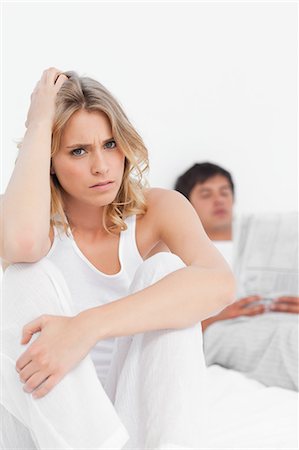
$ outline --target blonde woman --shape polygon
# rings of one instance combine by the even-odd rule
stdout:
[[[148,166],[147,151],[142,140],[113,96],[97,81],[70,72],[62,73],[54,67],[44,71],[33,93],[26,123],[26,130],[12,176],[2,200],[1,254],[5,271],[3,276],[2,333],[2,403],[9,430],[13,422],[24,447],[72,449],[169,448],[199,448],[201,436],[200,419],[205,370],[199,322],[234,301],[234,279],[226,263],[207,237],[197,215],[188,201],[178,192],[145,187],[144,172]]]

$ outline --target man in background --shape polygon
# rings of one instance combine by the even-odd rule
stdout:
[[[265,315],[265,307],[258,292],[254,295],[239,299],[214,316],[202,321],[202,327],[204,334],[204,342],[207,365],[217,363],[226,367],[242,371],[266,384],[273,383],[279,386],[298,389],[298,382],[297,371],[293,369],[294,362],[291,362],[292,375],[285,374],[279,380],[269,379],[269,372],[275,369],[266,362],[264,347],[270,348],[266,341],[275,339],[273,333],[278,333],[277,327],[272,319],[266,318],[267,322],[275,325],[267,325],[268,330],[260,330],[261,324],[265,324],[264,318],[253,321],[248,317]],[[207,234],[214,244],[223,255],[231,267],[233,263],[233,209],[235,193],[234,183],[231,174],[223,168],[209,162],[195,164],[177,179],[175,189],[183,194],[192,204],[199,216]],[[280,321],[285,318],[284,313],[299,314],[299,297],[286,295],[275,298],[270,307],[270,311],[283,314],[277,314],[276,318]],[[291,328],[292,336],[290,337],[288,327],[280,331],[280,335],[277,339],[290,340],[296,339],[296,331],[293,320]],[[268,358],[270,365],[274,354],[269,354]],[[256,341],[257,346],[253,346],[249,341]],[[248,357],[244,357],[244,351],[249,352]],[[262,357],[266,366],[262,367]],[[212,324],[211,331],[206,331]],[[285,370],[290,371],[289,365]],[[282,334],[288,337],[281,338]],[[282,365],[277,361],[277,366]],[[277,349],[275,356],[277,360]]]

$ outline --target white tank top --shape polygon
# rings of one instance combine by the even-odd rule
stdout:
[[[69,228],[70,238],[61,230],[55,227],[54,230],[55,235],[52,247],[46,257],[50,259],[55,265],[61,271],[70,290],[73,302],[73,309],[77,313],[90,308],[105,304],[128,295],[130,285],[137,269],[143,260],[137,248],[135,235],[136,221],[136,215],[131,215],[125,221],[128,228],[120,233],[118,254],[121,267],[119,272],[112,275],[108,275],[98,270],[84,255],[79,249]],[[99,341],[91,350],[90,355],[93,361],[99,378],[104,385],[110,364],[114,347],[115,338],[108,339]]]

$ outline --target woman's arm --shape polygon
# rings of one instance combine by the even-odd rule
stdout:
[[[1,200],[0,233],[1,244],[0,249],[2,258],[11,262],[32,262],[40,259],[49,247],[50,207],[50,166],[52,126],[55,109],[55,103],[56,95],[62,84],[67,78],[62,75],[55,81],[59,73],[57,69],[51,68],[44,72],[31,97],[31,103],[26,122],[27,130],[23,140],[11,179]]]
[[[151,286],[136,293],[105,305],[84,311],[79,315],[94,331],[95,342],[109,337],[129,335],[159,329],[188,327],[209,317],[213,312],[230,304],[235,298],[235,282],[231,271],[225,260],[212,243],[207,236],[196,213],[190,203],[180,193],[159,189],[152,189],[149,204],[149,212],[152,216],[152,226],[158,227],[157,233],[159,237],[167,246],[171,252],[179,256],[187,266],[168,275]]]
[[[151,226],[156,227],[157,241],[162,240],[170,250],[181,258],[188,266],[171,273],[152,285],[136,293],[104,305],[86,310],[73,317],[43,315],[24,326],[22,334],[22,344],[28,344],[33,334],[40,331],[40,335],[19,358],[15,365],[27,392],[33,392],[37,398],[43,397],[87,354],[97,341],[111,337],[130,335],[153,330],[188,327],[206,318],[214,311],[233,301],[235,297],[235,282],[227,263],[209,240],[191,204],[179,193],[157,189],[152,191],[147,214],[152,211]]]

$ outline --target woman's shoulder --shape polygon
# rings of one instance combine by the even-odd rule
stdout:
[[[149,188],[145,189],[144,193],[146,201],[147,206],[152,209],[165,208],[170,209],[179,202],[180,204],[185,202],[190,203],[180,192],[174,190],[157,187],[152,187],[154,188]]]
[[[160,234],[161,229],[165,229],[173,225],[173,221],[176,221],[178,216],[184,216],[186,210],[193,209],[189,201],[180,193],[176,191],[168,189],[153,187],[155,188],[149,188],[144,191],[144,194],[147,207],[146,213],[137,217],[140,224],[140,228],[150,228],[154,234],[156,232]]]
[[[146,212],[137,216],[136,233],[136,238],[137,246],[141,255],[145,259],[153,255],[158,252],[166,252],[170,250],[165,243],[161,240],[161,221],[164,222],[161,218],[171,204],[172,206],[175,198],[177,198],[177,193],[163,188],[148,188],[144,190],[144,194],[146,206]]]
[[[186,211],[193,209],[188,199],[178,192],[178,191],[162,188],[153,187],[148,189],[144,192],[147,208],[147,210],[144,219],[146,219],[145,222],[151,221],[155,222],[157,226],[160,225],[156,222],[158,217],[160,221],[171,222],[172,218],[175,220],[178,215],[184,215]]]

